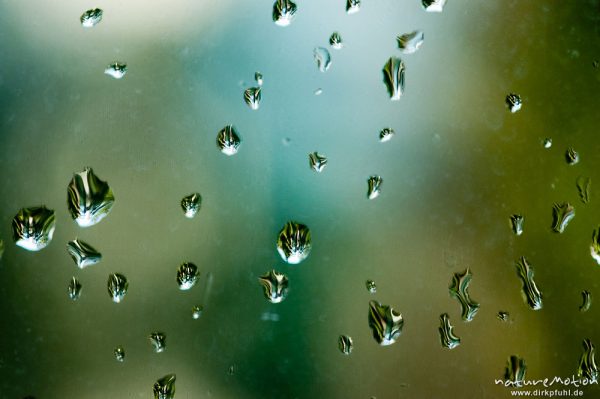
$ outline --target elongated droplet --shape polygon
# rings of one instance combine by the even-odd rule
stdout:
[[[405,86],[405,66],[402,60],[397,57],[390,57],[383,69],[384,81],[391,99],[393,101],[401,100],[400,99],[404,92]]]
[[[319,173],[323,171],[323,170],[327,165],[327,160],[326,156],[322,155],[317,152],[314,152],[309,154],[309,162],[310,168]]]
[[[420,48],[424,41],[424,35],[423,31],[419,30],[415,30],[415,31],[401,35],[397,37],[398,46],[402,53],[407,54],[411,54],[416,52]]]
[[[72,217],[80,227],[88,227],[98,223],[109,214],[115,202],[115,198],[111,189],[107,183],[99,179],[94,173],[92,168],[86,167],[81,173],[75,173],[68,187],[68,208]]]
[[[95,8],[86,11],[81,15],[80,20],[82,26],[86,28],[90,28],[96,25],[102,20],[103,12],[100,8]]]
[[[440,316],[440,322],[441,324],[438,330],[440,335],[441,345],[446,348],[451,349],[457,347],[460,343],[460,338],[454,335],[453,331],[453,327],[450,323],[448,314],[446,312]]]
[[[511,113],[515,113],[521,109],[522,105],[521,97],[517,94],[512,93],[506,96],[506,103]]]
[[[593,231],[592,238],[592,242],[590,246],[590,250],[592,258],[600,265],[600,226],[595,230]]]
[[[338,32],[333,32],[329,38],[329,42],[332,48],[338,50],[343,48],[343,42],[341,36]]]
[[[574,165],[578,163],[580,159],[579,157],[579,153],[576,151],[571,147],[569,147],[565,153],[565,157],[567,164],[572,165]]]
[[[536,310],[541,310],[543,305],[542,300],[542,295],[534,280],[534,272],[532,268],[525,257],[521,257],[519,261],[516,263],[518,275],[522,281],[523,285],[522,291],[524,299],[531,309]]]
[[[598,368],[595,362],[595,348],[593,344],[590,339],[585,339],[583,342],[584,351],[580,358],[577,374],[579,379],[586,378],[590,384],[594,384],[598,382],[599,373],[598,372]]]
[[[95,249],[91,246],[85,242],[78,239],[76,239],[67,243],[67,250],[70,255],[78,267],[82,269],[100,262],[102,255]]]
[[[109,276],[108,281],[108,293],[112,300],[116,303],[120,303],[123,299],[127,292],[128,288],[128,282],[125,276],[118,273],[114,273]]]
[[[282,228],[278,235],[277,244],[277,249],[283,260],[289,264],[297,264],[306,259],[309,255],[312,247],[311,240],[311,234],[309,229],[306,225],[292,221],[288,221]]]
[[[273,13],[272,18],[276,25],[285,27],[289,25],[295,17],[297,10],[296,4],[289,0],[277,0],[274,4],[273,9]]]
[[[154,399],[173,399],[175,394],[175,388],[176,374],[170,374],[161,378],[156,381],[153,387]]]
[[[201,206],[202,198],[199,193],[193,193],[181,199],[181,207],[184,212],[185,218],[193,218],[199,211]]]
[[[582,304],[578,309],[582,312],[587,312],[589,309],[591,305],[592,301],[592,293],[586,290],[583,290],[581,294],[582,294],[583,303]]]
[[[317,64],[317,66],[321,72],[326,72],[330,68],[331,64],[331,56],[329,52],[326,48],[320,47],[316,47],[313,51],[314,58]]]
[[[347,0],[346,5],[346,11],[348,14],[352,14],[357,13],[360,9],[361,5],[361,1],[359,0]]]
[[[254,76],[256,84],[259,86],[262,86],[263,84],[263,77],[262,73],[261,73],[257,71]]]
[[[222,153],[229,156],[233,155],[237,153],[241,144],[241,140],[236,130],[233,125],[227,125],[222,129],[218,132],[217,139],[217,145]]]
[[[201,305],[197,305],[192,308],[192,318],[195,319],[199,319],[201,316],[203,312],[203,306]]]
[[[0,240],[0,259],[1,261],[4,251],[4,242],[1,238]]]
[[[122,346],[118,346],[114,349],[114,353],[115,359],[119,362],[124,362],[125,358],[125,351],[123,347]]]
[[[159,353],[163,352],[166,348],[166,336],[164,333],[160,332],[152,332],[149,337],[150,342],[153,347],[155,353]]]
[[[128,64],[117,61],[114,62],[108,65],[104,71],[105,74],[110,76],[114,78],[115,79],[120,79],[124,77],[127,72],[127,65]]]
[[[272,303],[279,303],[283,301],[287,296],[288,292],[288,279],[286,275],[278,272],[274,270],[272,270],[259,277],[259,283],[263,286],[264,294],[265,298],[269,300]]]
[[[468,292],[469,285],[473,275],[468,267],[463,273],[454,273],[451,284],[449,287],[450,295],[458,299],[461,305],[462,311],[461,316],[464,321],[471,321],[474,317],[479,309],[479,304],[471,299]]]
[[[384,128],[380,131],[379,136],[380,142],[386,142],[392,139],[395,134],[395,131],[391,128]]]
[[[446,2],[446,0],[422,0],[422,5],[426,12],[442,12]]]
[[[196,283],[198,279],[200,274],[195,264],[188,262],[183,262],[179,267],[177,271],[177,276],[176,280],[180,290],[188,290],[192,288]]]
[[[587,204],[590,200],[590,194],[591,180],[589,177],[579,176],[576,181],[576,184],[581,202],[585,204]]]
[[[340,335],[338,341],[338,346],[340,351],[345,355],[350,355],[353,349],[353,342],[351,337],[344,335]]]
[[[518,236],[522,235],[523,231],[524,216],[518,214],[514,214],[510,216],[510,221],[513,233]]]
[[[372,331],[374,339],[382,346],[390,345],[396,342],[402,331],[404,321],[402,315],[387,305],[382,305],[376,301],[369,301],[369,325]]]
[[[36,207],[23,208],[19,210],[13,219],[12,224],[13,238],[16,245],[30,251],[39,251],[48,246],[52,239],[55,229],[55,211],[47,209],[44,205]]]
[[[553,231],[559,233],[563,233],[565,229],[569,223],[575,216],[575,209],[570,203],[564,202],[566,203],[555,203],[553,207]]]
[[[509,317],[510,317],[509,313],[505,311],[500,311],[497,313],[497,317],[500,321],[507,322],[509,321]]]
[[[259,107],[261,99],[261,88],[259,87],[252,87],[247,89],[246,89],[244,93],[244,99],[247,105],[253,110],[257,110]]]
[[[68,294],[70,299],[75,301],[76,300],[80,297],[81,293],[82,286],[76,277],[72,277],[72,278],[69,283],[68,288]]]
[[[381,193],[381,188],[383,181],[383,180],[380,176],[374,175],[375,176],[370,176],[367,181],[368,185],[367,196],[367,198],[371,200],[377,198]]]
[[[505,376],[506,381],[510,381],[511,385],[517,387],[522,387],[525,379],[527,368],[526,364],[523,358],[521,358],[513,354],[508,360],[507,366],[505,370]]]
[[[369,292],[369,293],[374,294],[377,292],[377,288],[375,282],[372,280],[367,280],[365,286],[366,284],[366,287]]]

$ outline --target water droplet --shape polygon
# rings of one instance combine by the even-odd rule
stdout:
[[[370,176],[367,181],[368,185],[367,198],[371,200],[377,198],[381,193],[381,186],[383,182],[383,180],[380,176],[374,175],[375,176]]]
[[[80,297],[81,293],[82,286],[76,277],[72,277],[72,278],[69,283],[68,288],[68,294],[70,299],[75,301],[76,300]]]
[[[512,214],[510,218],[511,227],[514,234],[518,236],[522,235],[523,231],[524,216],[517,214]]]
[[[259,86],[262,86],[263,84],[263,77],[262,73],[261,73],[257,71],[254,76],[256,84]]]
[[[445,313],[440,316],[440,322],[441,324],[438,330],[440,335],[441,345],[446,348],[451,349],[455,348],[459,345],[461,341],[459,337],[455,336],[453,332],[453,327],[450,323],[448,314]]]
[[[155,353],[159,353],[163,352],[166,348],[166,336],[164,333],[160,332],[152,332],[149,337],[150,342],[153,347]]]
[[[247,89],[246,89],[244,93],[244,99],[247,105],[253,110],[257,110],[259,107],[261,99],[261,88],[259,87],[252,87]]]
[[[87,167],[81,173],[75,173],[68,187],[68,206],[70,214],[80,227],[88,227],[99,223],[111,210],[114,204],[115,199],[112,190],[106,182],[101,180],[96,176],[91,168]]]
[[[446,2],[446,0],[422,0],[422,5],[426,12],[442,12]]]
[[[512,93],[510,93],[506,98],[506,103],[511,113],[515,113],[521,109],[522,105],[521,97],[519,95]]]
[[[408,33],[402,35],[397,37],[398,46],[402,53],[407,54],[411,54],[416,52],[420,48],[424,41],[424,35],[423,31],[419,30],[415,30],[415,31]]]
[[[311,251],[311,234],[309,229],[306,225],[292,221],[288,221],[278,234],[277,245],[277,249],[283,260],[289,264],[298,264],[307,258]]]
[[[200,274],[198,271],[197,266],[192,263],[188,262],[183,262],[179,267],[177,272],[177,276],[176,280],[180,290],[188,290],[192,288],[196,283],[198,279]]]
[[[570,165],[574,165],[578,163],[579,161],[579,154],[571,147],[569,148],[568,148],[565,154],[566,162]]]
[[[124,362],[125,358],[125,352],[123,347],[122,346],[118,346],[114,349],[114,353],[115,359],[119,362]]]
[[[392,139],[395,134],[395,131],[391,128],[384,128],[380,131],[379,136],[380,142],[386,142]]]
[[[67,250],[70,255],[76,264],[80,269],[93,265],[101,261],[102,255],[98,251],[91,246],[85,242],[78,239],[76,239],[67,243]]]
[[[468,267],[463,273],[454,273],[451,284],[449,287],[450,295],[458,299],[461,305],[462,311],[461,316],[464,321],[471,321],[478,311],[480,305],[471,299],[467,290],[473,275]]]
[[[582,176],[579,176],[576,181],[576,185],[578,190],[579,196],[582,203],[586,204],[589,202],[590,198],[590,194],[591,178]]]
[[[374,339],[382,346],[385,346],[393,344],[401,334],[404,321],[402,315],[389,306],[383,305],[376,301],[369,301],[369,325],[372,331]]]
[[[582,304],[579,308],[580,312],[584,312],[588,311],[591,305],[592,301],[592,293],[586,290],[583,290],[581,294],[582,294],[583,303]]]
[[[125,276],[118,273],[114,273],[109,275],[108,282],[108,293],[112,300],[116,303],[120,303],[123,299],[127,292],[128,288],[128,282]]]
[[[233,125],[227,125],[218,132],[217,139],[217,145],[221,152],[229,156],[233,155],[237,153],[241,144],[241,140],[236,131]]]
[[[542,300],[542,295],[537,286],[534,280],[534,271],[524,256],[516,263],[518,276],[521,278],[523,285],[522,292],[524,299],[531,309],[536,310],[541,310],[543,305]]]
[[[333,32],[329,38],[329,42],[332,48],[338,50],[343,48],[343,42],[341,36],[338,32]]]
[[[592,62],[592,66],[595,68],[598,68],[600,66],[600,62],[599,60],[595,60]]]
[[[372,294],[374,294],[377,292],[377,288],[375,282],[372,280],[367,280],[366,283],[366,287],[368,291]]]
[[[283,301],[287,296],[288,292],[288,279],[286,275],[278,272],[274,270],[271,270],[263,275],[258,279],[264,290],[264,296],[272,303],[279,303]]]
[[[320,47],[316,47],[313,51],[314,58],[320,71],[325,73],[331,65],[331,57],[329,52],[326,48]]]
[[[392,101],[396,101],[400,99],[404,92],[405,86],[405,66],[402,60],[397,57],[390,57],[384,66],[383,70],[384,82],[387,88],[389,94]]]
[[[23,208],[18,211],[12,222],[13,238],[16,245],[30,251],[38,251],[44,249],[51,242],[55,229],[55,214],[53,210],[49,210],[45,206],[35,207]]]
[[[499,320],[503,322],[508,322],[510,316],[508,312],[504,311],[499,311],[497,314],[498,321]]]
[[[173,399],[175,394],[175,388],[176,374],[169,374],[157,380],[154,384],[153,389],[154,395],[154,399]]]
[[[594,260],[600,265],[600,226],[595,230],[593,232],[592,238],[592,242],[590,246],[591,255]]]
[[[323,170],[327,165],[327,158],[323,155],[318,154],[318,152],[314,152],[309,154],[309,162],[310,168],[319,173],[323,171]]]
[[[527,367],[523,358],[513,355],[509,358],[505,372],[505,377],[506,381],[510,381],[512,386],[521,387],[525,378]]]
[[[273,13],[272,18],[276,25],[283,26],[287,26],[291,23],[294,18],[297,11],[297,7],[296,4],[289,0],[277,0],[274,4],[273,9]]]
[[[322,88],[319,88],[314,91],[314,95],[317,96],[321,95],[323,91]]]
[[[82,26],[86,28],[90,28],[96,25],[102,20],[103,12],[100,8],[95,8],[86,11],[81,15],[80,20]]]
[[[338,346],[340,351],[345,355],[350,355],[353,349],[353,342],[351,337],[344,335],[340,335],[338,341]]]
[[[348,14],[352,14],[357,13],[360,9],[361,5],[361,1],[359,0],[347,0],[346,5],[346,11]]]
[[[193,193],[181,199],[181,207],[184,211],[185,217],[189,218],[193,218],[199,211],[201,206],[202,198],[199,193]]]
[[[229,366],[228,371],[228,375],[234,375],[236,370],[235,364],[233,364]]]
[[[577,374],[578,378],[586,378],[590,384],[594,384],[598,382],[599,375],[597,366],[595,362],[595,348],[592,342],[588,339],[584,339],[583,343],[584,351],[580,358]]]
[[[1,238],[0,240],[0,259],[1,261],[4,251],[4,242]]]
[[[197,305],[192,308],[192,318],[195,319],[199,319],[201,316],[203,312],[203,306],[201,305]]]
[[[570,203],[564,202],[566,203],[555,203],[553,207],[553,231],[559,233],[563,233],[565,229],[569,223],[575,216],[575,209]]]
[[[542,143],[544,148],[548,149],[551,148],[552,144],[552,139],[550,138],[545,138]]]
[[[127,72],[127,66],[126,64],[121,62],[116,61],[108,65],[104,71],[105,74],[110,76],[116,79],[120,79],[124,77]]]

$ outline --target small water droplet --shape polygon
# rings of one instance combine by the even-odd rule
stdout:
[[[68,187],[68,206],[71,216],[77,223],[81,227],[88,227],[96,224],[106,217],[113,207],[115,200],[112,190],[106,182],[99,179],[94,173],[92,168],[86,167],[81,173],[75,173]]]
[[[600,265],[600,227],[599,225],[598,229],[594,230],[592,236],[592,242],[590,246],[591,255],[594,260]]]
[[[181,207],[183,210],[186,218],[193,218],[199,211],[201,206],[202,198],[200,194],[196,192],[189,195],[185,197],[181,200]]]
[[[318,67],[321,72],[326,72],[330,68],[331,64],[331,56],[329,52],[326,48],[320,47],[316,47],[313,51],[313,55]]]
[[[517,268],[517,273],[523,283],[522,292],[525,302],[534,310],[541,310],[543,305],[542,300],[542,295],[534,280],[534,270],[523,255],[516,264]]]
[[[246,89],[244,93],[244,99],[246,103],[252,110],[256,110],[259,108],[261,99],[261,88],[259,87],[252,87],[247,89]]]
[[[76,277],[72,277],[72,278],[69,283],[68,288],[68,294],[70,299],[75,301],[76,300],[80,298],[82,286]]]
[[[377,198],[381,193],[381,186],[383,182],[383,180],[380,176],[374,175],[375,176],[370,176],[367,181],[368,184],[367,197],[370,200]]]
[[[128,282],[125,276],[118,273],[113,274],[109,275],[108,282],[108,293],[112,300],[116,303],[120,303],[123,299],[127,292],[128,288]]]
[[[67,243],[67,250],[73,260],[80,269],[96,264],[101,261],[102,255],[95,249],[90,245],[85,242],[78,239],[76,239]]]
[[[588,339],[584,339],[583,343],[584,351],[580,358],[577,374],[578,378],[586,378],[590,384],[597,384],[599,375],[597,366],[595,362],[595,348],[592,342]]]
[[[127,72],[127,65],[128,64],[117,61],[114,62],[108,65],[104,71],[105,74],[110,76],[116,79],[120,79],[124,77]]]
[[[455,336],[453,332],[453,327],[450,323],[448,314],[445,313],[440,316],[440,322],[441,324],[438,330],[440,335],[441,345],[446,348],[451,349],[455,348],[459,345],[461,341],[459,337]]]
[[[595,60],[592,62],[592,66],[595,68],[598,68],[600,66],[600,62],[599,60]]]
[[[576,185],[578,190],[579,196],[582,203],[587,204],[590,200],[590,196],[591,178],[582,176],[579,176],[576,181]]]
[[[320,155],[318,152],[314,152],[309,154],[309,162],[310,168],[319,173],[323,171],[323,170],[327,165],[327,159],[324,155]]]
[[[405,88],[405,66],[402,60],[397,57],[390,57],[384,66],[383,70],[384,82],[387,88],[391,100],[396,101],[400,99],[404,92]]]
[[[382,346],[386,346],[395,343],[398,338],[401,334],[404,322],[402,315],[389,306],[383,305],[376,301],[369,301],[369,325],[372,331],[374,339]]]
[[[227,125],[218,132],[217,139],[217,145],[222,153],[229,156],[233,155],[237,153],[241,144],[241,140],[236,130],[233,125]]]
[[[319,88],[314,91],[314,95],[317,96],[321,95],[323,91],[322,88]]]
[[[514,113],[520,110],[522,106],[522,103],[521,98],[518,94],[510,93],[506,98],[506,103],[511,113]]]
[[[424,35],[423,31],[419,30],[415,30],[415,31],[401,35],[397,37],[398,46],[402,53],[407,54],[411,54],[416,52],[422,45],[424,41]]]
[[[177,276],[176,280],[180,290],[188,290],[192,288],[196,283],[199,277],[200,273],[199,273],[196,265],[190,262],[183,262],[179,267],[177,271]]]
[[[49,245],[52,239],[55,229],[55,211],[47,209],[44,205],[36,207],[23,208],[19,210],[13,219],[12,223],[13,237],[15,244],[20,247],[30,251],[40,251]]]
[[[159,353],[163,352],[166,348],[166,336],[164,333],[160,332],[152,332],[149,336],[149,340],[151,344],[153,347],[155,353]]]
[[[95,8],[86,11],[81,15],[80,20],[82,26],[86,28],[90,28],[96,25],[102,20],[103,12],[100,8]]]
[[[124,362],[125,358],[125,351],[123,347],[122,346],[118,346],[114,349],[114,353],[115,359],[119,362]]]
[[[333,32],[329,38],[329,42],[332,48],[338,50],[343,48],[343,42],[341,36],[338,32]]]
[[[262,73],[257,71],[256,73],[255,71],[254,77],[255,81],[258,86],[262,86],[263,84],[263,77]]]
[[[278,272],[274,270],[271,270],[263,275],[258,279],[264,290],[264,296],[272,303],[279,303],[283,301],[287,296],[288,292],[288,279],[286,275]]]
[[[592,293],[586,290],[583,290],[581,294],[582,294],[582,298],[583,300],[582,305],[578,309],[582,312],[587,312],[589,309],[591,305],[592,301]]]
[[[357,13],[360,9],[361,5],[361,1],[359,0],[347,0],[346,5],[346,10],[347,14],[352,14]]]
[[[480,305],[471,299],[468,290],[469,285],[473,275],[468,267],[463,273],[455,273],[453,276],[452,281],[449,287],[450,295],[458,299],[461,305],[462,311],[461,316],[464,321],[471,321],[477,313]]]
[[[199,319],[201,316],[203,312],[203,306],[201,305],[197,305],[192,308],[192,318],[195,319]]]
[[[346,335],[340,335],[338,341],[338,346],[340,351],[345,355],[350,355],[353,349],[353,343],[352,338]]]
[[[289,264],[297,264],[303,261],[309,256],[312,247],[311,240],[311,234],[309,229],[306,225],[292,221],[288,221],[278,234],[277,245],[277,249],[283,260]]]
[[[524,217],[521,215],[517,214],[513,214],[510,218],[511,227],[514,234],[518,236],[522,235],[523,231]]]
[[[381,142],[386,142],[390,140],[394,137],[395,133],[395,131],[391,128],[384,128],[380,131],[379,136],[380,143]]]
[[[4,251],[4,242],[1,238],[0,240],[0,259],[1,261]]]
[[[565,229],[569,223],[575,216],[575,209],[572,205],[567,202],[563,203],[555,203],[553,207],[553,231],[559,233],[563,233]]]
[[[377,288],[375,282],[372,280],[367,280],[366,283],[366,287],[369,292],[369,293],[374,294],[377,292]]]
[[[519,387],[523,386],[523,382],[525,378],[527,367],[524,359],[514,355],[509,358],[505,371],[505,376],[506,381],[510,381],[512,386]]]
[[[236,370],[235,364],[233,364],[229,366],[228,371],[228,375],[234,375]]]
[[[552,138],[545,138],[542,143],[544,148],[548,149],[552,147]]]
[[[169,374],[157,380],[154,384],[153,389],[154,395],[154,399],[173,399],[175,394],[175,388],[176,374]]]
[[[273,9],[273,13],[272,17],[274,22],[279,26],[287,26],[291,23],[295,16],[297,11],[297,7],[296,4],[289,0],[277,0],[274,4]]]
[[[570,165],[574,165],[578,163],[579,161],[579,154],[571,147],[569,148],[568,148],[565,154],[566,162]]]
[[[508,312],[504,311],[499,311],[497,314],[498,321],[499,320],[503,322],[508,322],[510,316]]]

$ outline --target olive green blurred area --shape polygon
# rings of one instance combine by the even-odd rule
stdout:
[[[585,338],[600,346],[600,268],[589,254],[593,231],[600,223],[600,96],[600,3],[596,1],[448,1],[442,13],[426,13],[418,0],[364,0],[359,13],[346,14],[344,1],[297,1],[297,16],[287,28],[272,23],[273,0],[238,1],[224,0],[121,1],[7,0],[0,2],[0,236],[6,246],[0,264],[0,398],[149,398],[156,379],[176,373],[176,398],[509,398],[511,391],[498,385],[511,354],[525,358],[528,381],[576,374]],[[67,187],[74,174],[88,166],[114,190],[115,204],[110,214],[96,226],[79,228],[67,211]],[[56,231],[51,245],[39,252],[28,252],[12,243],[11,221],[20,208],[43,205],[56,212]],[[312,253],[299,265],[286,265],[275,249],[278,232],[289,219],[308,225],[312,236]],[[383,347],[374,340],[367,320],[371,299],[391,306],[405,317],[403,332],[395,344]],[[448,293],[453,274],[469,268],[473,275],[468,293],[481,307],[471,322],[462,322],[460,303]],[[531,311],[523,297],[515,263],[522,255],[528,259],[543,297],[543,309]],[[400,56],[406,65],[406,90],[400,101],[391,101],[383,81],[383,67],[391,56]],[[257,278],[272,269],[289,276],[289,295],[276,305],[266,301]],[[102,253],[102,262],[79,271],[66,251],[67,242],[79,237]],[[228,158],[216,146],[217,132],[232,123],[243,140],[238,153]],[[176,268],[184,261],[196,263],[201,274],[198,284],[187,292],[177,289]],[[552,205],[571,202],[577,214],[561,235],[552,231]],[[401,55],[395,37],[418,29],[425,33],[424,45],[414,54]],[[111,302],[106,281],[112,272],[126,275],[130,289],[121,304]],[[442,313],[447,313],[462,344],[451,350],[442,347],[438,330]],[[261,108],[253,112],[244,102],[243,91],[253,85],[256,70],[264,74]],[[202,207],[196,218],[186,219],[180,206],[181,198],[196,191],[203,195]],[[105,10],[101,23],[90,29],[83,29],[78,17],[93,6]],[[320,72],[312,55],[315,47],[328,47],[333,61],[328,71]],[[102,72],[113,61],[127,62],[127,76],[117,81]],[[379,174],[383,180],[381,196],[367,200],[367,178]],[[166,351],[155,354],[147,337],[155,330],[166,333]],[[322,174],[309,169],[308,154],[315,151],[328,157]],[[575,183],[580,176],[591,179],[589,203],[581,202]],[[525,217],[523,235],[513,235],[508,218],[517,212]],[[523,109],[511,114],[504,101],[509,92],[521,95]],[[83,284],[81,298],[70,300],[66,288],[74,275]],[[340,334],[353,337],[353,352],[345,357],[337,347]],[[343,37],[344,49],[334,51],[327,41],[335,30]],[[582,290],[590,291],[594,301],[587,312],[580,312]],[[579,164],[568,165],[564,155],[570,146],[580,154]],[[388,126],[397,133],[389,142],[379,143],[379,131]],[[600,397],[598,385],[582,389],[588,398]],[[126,361],[117,362],[112,351],[121,344]],[[199,320],[191,318],[194,305],[205,307]],[[498,311],[510,312],[509,322],[497,320]],[[378,291],[372,295],[364,284],[374,280]],[[545,137],[553,138],[550,149],[541,145]]]

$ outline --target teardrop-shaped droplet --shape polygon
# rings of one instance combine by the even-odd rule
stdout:
[[[367,198],[371,200],[377,198],[381,193],[381,188],[383,181],[383,180],[380,176],[374,175],[375,176],[370,176],[367,181],[368,185],[367,196]]]
[[[309,162],[310,168],[319,173],[323,171],[323,170],[327,165],[327,158],[323,155],[322,155],[317,152],[314,152],[309,154]]]
[[[576,181],[576,185],[579,195],[579,197],[582,203],[587,204],[590,200],[590,198],[591,178],[583,176],[579,176]]]
[[[201,316],[203,312],[203,306],[201,305],[195,305],[192,309],[192,318],[195,319],[199,319]]]
[[[196,265],[190,262],[183,262],[179,267],[177,271],[177,276],[176,280],[180,290],[189,290],[195,285],[198,280],[200,273],[199,273]]]
[[[127,292],[128,288],[128,282],[125,276],[118,273],[114,273],[109,276],[108,281],[108,293],[112,300],[116,303],[120,303],[123,299]]]
[[[352,14],[356,13],[361,10],[360,9],[361,5],[361,0],[347,0],[346,5],[346,11],[348,14]]]
[[[184,212],[185,217],[189,218],[193,218],[199,211],[201,206],[202,198],[199,193],[193,193],[181,199],[181,207]]]
[[[306,225],[292,221],[288,221],[278,234],[277,245],[277,249],[283,260],[289,264],[298,264],[307,258],[310,253],[312,247],[311,240],[311,234],[309,229]]]
[[[584,351],[580,358],[577,374],[578,378],[582,379],[583,378],[587,379],[589,384],[597,384],[599,375],[598,368],[595,362],[595,348],[593,344],[588,338],[583,341]]]
[[[118,346],[114,349],[114,353],[115,359],[119,362],[124,362],[125,358],[125,352],[123,347],[122,346]]]
[[[85,242],[78,239],[76,239],[67,243],[67,250],[70,255],[78,267],[82,269],[87,267],[98,263],[102,259],[102,255],[95,249],[90,245]]]
[[[390,345],[396,342],[402,331],[404,321],[402,315],[389,306],[383,305],[376,301],[369,301],[369,325],[372,331],[374,339],[382,346]]]
[[[574,165],[578,163],[580,159],[579,157],[579,153],[576,151],[571,147],[569,147],[565,153],[565,157],[567,164],[572,165]]]
[[[506,96],[506,103],[511,113],[514,113],[520,110],[522,106],[522,102],[521,97],[517,94],[512,93]]]
[[[161,378],[156,381],[153,387],[154,399],[173,399],[175,394],[175,388],[176,374],[170,374]]]
[[[415,31],[398,36],[397,39],[398,45],[402,53],[407,54],[411,54],[416,52],[420,48],[424,41],[424,35],[423,31],[415,30]]]
[[[53,210],[48,209],[44,206],[36,207],[23,208],[19,210],[13,219],[12,223],[13,237],[15,244],[20,247],[30,251],[39,251],[48,246],[52,239],[55,229],[55,214]]]
[[[384,128],[380,131],[379,136],[380,142],[386,142],[390,140],[394,137],[395,133],[395,131],[391,128]]]
[[[279,303],[283,301],[287,296],[288,292],[288,279],[286,275],[278,272],[274,270],[271,270],[263,275],[258,279],[260,284],[263,286],[264,294],[265,298],[272,303]]]
[[[80,20],[82,26],[86,28],[90,28],[96,25],[102,20],[103,12],[100,8],[93,8],[95,9],[90,9],[86,11],[81,15]]]
[[[367,289],[371,294],[375,294],[377,291],[376,283],[372,280],[367,280],[365,284]]]
[[[575,209],[570,203],[566,202],[564,203],[555,203],[553,207],[553,231],[557,233],[563,233],[567,226],[570,222],[575,216]]]
[[[582,305],[578,309],[582,312],[587,312],[591,306],[592,300],[592,296],[591,292],[587,290],[583,290],[581,294],[582,294],[582,301],[583,299]]]
[[[241,140],[236,130],[233,125],[227,125],[222,129],[218,132],[217,139],[217,145],[222,153],[229,156],[233,155],[237,153],[241,144]]]
[[[509,381],[511,386],[519,387],[523,386],[526,374],[527,368],[526,364],[523,358],[521,358],[513,354],[509,359],[505,371],[505,376],[506,381]]]
[[[274,22],[279,26],[287,26],[291,23],[295,16],[297,11],[297,7],[296,4],[289,0],[277,0],[273,6],[273,10],[272,17]]]
[[[448,314],[445,313],[440,316],[440,322],[441,324],[438,330],[439,330],[441,343],[442,346],[449,349],[453,349],[459,345],[460,345],[460,338],[453,334],[453,327],[450,323]]]
[[[263,77],[262,73],[257,71],[254,76],[256,84],[259,86],[262,86],[263,84]]]
[[[524,299],[531,309],[536,310],[542,309],[543,304],[542,299],[542,295],[534,280],[534,271],[525,257],[521,257],[517,264],[517,273],[523,284],[522,291]]]
[[[468,267],[463,273],[455,273],[453,276],[452,281],[449,287],[450,295],[458,299],[461,305],[462,311],[461,317],[465,321],[471,321],[474,317],[479,309],[479,304],[471,299],[468,290],[470,282],[472,278],[472,273]]]
[[[405,66],[402,60],[397,57],[390,57],[383,69],[384,81],[391,99],[393,101],[401,100],[400,99],[404,92],[405,86]]]
[[[329,38],[329,42],[332,48],[338,50],[343,48],[343,42],[341,36],[338,32],[333,32]]]
[[[101,180],[96,176],[91,168],[87,167],[81,172],[75,174],[68,187],[68,206],[70,214],[80,227],[86,227],[94,225],[98,223],[109,214],[115,202],[115,198],[111,189],[107,183]]]
[[[345,355],[350,355],[353,349],[353,341],[351,337],[346,335],[340,335],[338,341],[338,346],[340,351]]]
[[[166,336],[164,333],[160,332],[152,332],[149,337],[149,340],[153,348],[155,353],[159,353],[163,352],[166,348]]]
[[[518,236],[522,235],[523,231],[524,216],[517,214],[512,214],[510,218],[511,227],[514,234]]]
[[[314,58],[317,64],[318,69],[322,72],[326,72],[330,68],[331,64],[331,56],[329,52],[326,48],[320,47],[316,47],[313,51]]]
[[[80,297],[81,293],[82,286],[81,284],[76,277],[72,277],[72,278],[69,283],[68,288],[68,294],[70,299],[75,301],[76,300]]]
[[[261,88],[259,87],[252,87],[247,89],[246,89],[244,93],[244,99],[246,103],[252,110],[256,110],[259,108],[261,99]]]
[[[104,71],[105,74],[110,76],[114,78],[115,79],[120,79],[124,77],[127,72],[127,65],[128,64],[117,61],[115,61],[107,66]]]

